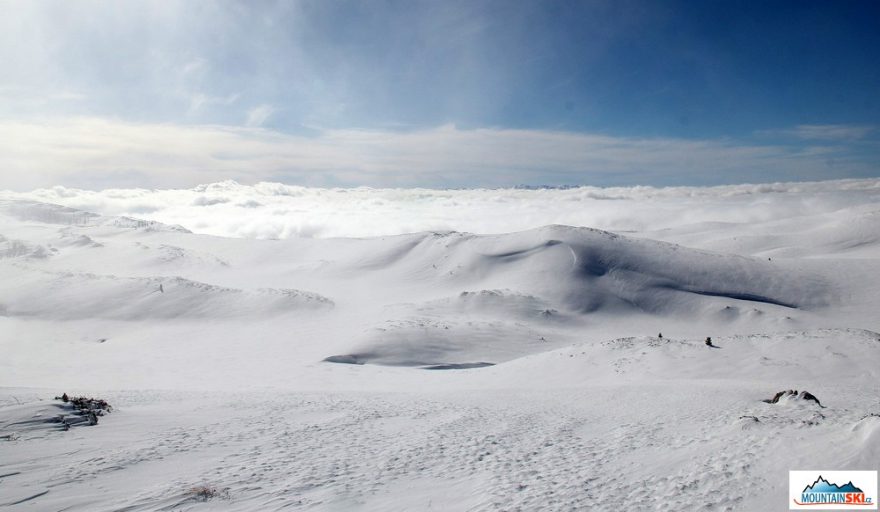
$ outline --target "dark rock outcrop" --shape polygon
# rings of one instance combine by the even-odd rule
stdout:
[[[799,391],[790,389],[778,392],[770,399],[762,400],[766,403],[774,404],[778,403],[781,398],[788,396],[794,397],[803,400],[809,400],[814,402],[821,407],[824,407],[816,396],[806,391],[797,392]]]

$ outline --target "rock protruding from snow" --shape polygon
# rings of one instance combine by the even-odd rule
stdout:
[[[812,401],[819,405],[821,407],[823,407],[816,396],[806,391],[801,391],[800,393],[796,390],[789,389],[777,392],[772,398],[763,400],[766,403],[775,404],[781,401],[792,399]]]

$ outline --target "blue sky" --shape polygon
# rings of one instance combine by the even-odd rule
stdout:
[[[0,187],[19,189],[57,184],[98,188],[117,186],[172,187],[230,179],[248,183],[267,180],[322,186],[509,186],[521,184],[668,185],[810,180],[880,176],[880,99],[880,3],[873,1],[700,1],[531,2],[527,1],[321,1],[292,2],[106,2],[64,3],[0,1],[0,136]]]

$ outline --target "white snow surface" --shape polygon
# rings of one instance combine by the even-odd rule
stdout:
[[[786,510],[789,469],[879,469],[880,449],[880,179],[824,183],[678,189],[599,189],[476,191],[299,190],[311,202],[300,219],[290,212],[293,187],[223,183],[192,191],[74,191],[58,188],[24,195],[3,193],[0,210],[0,509],[21,510]],[[54,397],[64,393],[105,398],[114,408],[94,426],[75,425],[65,432],[54,419],[71,411]],[[156,202],[175,196],[185,197],[186,209],[170,200],[144,219],[130,208],[132,196]],[[787,396],[774,405],[763,401],[788,388],[811,392],[822,404]],[[278,224],[259,228],[266,207],[279,209]],[[412,205],[447,201],[434,217]],[[87,209],[77,202],[115,199],[119,205]],[[329,215],[346,193],[357,205]],[[367,206],[397,192],[397,202]],[[320,226],[307,234],[294,226]]]

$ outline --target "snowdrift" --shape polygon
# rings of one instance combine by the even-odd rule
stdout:
[[[132,278],[104,275],[69,273],[32,272],[6,289],[6,294],[13,297],[1,305],[4,316],[65,320],[96,318],[131,320],[186,318],[256,318],[305,309],[314,310],[333,307],[331,299],[312,293],[289,289],[266,289],[246,290],[217,286],[177,277]],[[6,274],[8,281],[14,280]]]
[[[823,277],[761,259],[699,251],[667,243],[630,238],[594,229],[551,226],[527,232],[485,236],[457,233],[431,233],[392,237],[380,253],[361,252],[357,260],[344,262],[349,267],[381,275],[384,284],[402,280],[441,290],[463,290],[454,295],[396,308],[397,319],[390,319],[375,328],[347,354],[332,355],[330,360],[417,366],[459,363],[498,362],[543,350],[572,339],[574,327],[584,327],[583,322],[609,322],[627,318],[652,318],[661,325],[660,319],[690,319],[694,323],[773,325],[777,328],[792,328],[793,317],[804,311],[819,310],[833,300],[834,290]]]

